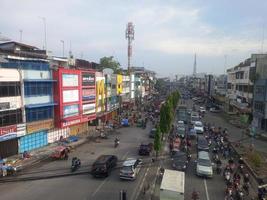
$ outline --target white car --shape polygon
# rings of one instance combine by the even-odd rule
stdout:
[[[204,133],[204,129],[203,125],[201,121],[195,121],[194,125],[194,129],[196,132],[197,133]]]
[[[135,180],[137,175],[139,172],[141,168],[141,163],[142,165],[141,159],[128,158],[129,159],[125,159],[127,160],[123,162],[123,165],[120,171],[120,179],[133,180]]]
[[[198,153],[197,166],[196,172],[198,176],[210,177],[210,179],[213,175],[213,169],[212,164],[210,160],[208,152],[202,151],[201,151]]]
[[[200,107],[199,109],[200,113],[205,113],[206,111],[207,110],[203,107]]]
[[[182,125],[184,125],[184,121],[178,121],[177,124],[177,126]]]

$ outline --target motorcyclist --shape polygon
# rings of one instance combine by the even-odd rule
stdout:
[[[246,173],[245,172],[244,176],[243,180],[244,178],[244,183],[248,183],[249,181],[249,175],[250,174]]]
[[[244,165],[244,161],[242,157],[240,157],[238,161],[239,165]]]
[[[116,137],[114,141],[115,146],[117,146],[119,143],[119,139]]]
[[[72,160],[72,166],[79,167],[81,164],[81,162],[79,158],[75,157],[73,157]]]
[[[192,194],[192,199],[195,200],[199,199],[199,194],[194,188]]]

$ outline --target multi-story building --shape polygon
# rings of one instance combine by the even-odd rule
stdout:
[[[265,131],[265,135],[266,134],[267,128],[267,66],[267,54],[252,54],[251,59],[251,64],[253,68],[255,65],[255,72],[251,79],[254,83],[254,87],[253,108],[253,120],[252,125],[259,130]]]
[[[130,87],[130,76],[126,75],[122,75],[122,100],[123,104],[127,104],[130,103],[131,96]]]
[[[253,74],[253,70],[255,70],[255,66],[252,65],[250,59],[248,59],[236,66],[227,70],[227,84],[226,105],[226,111],[238,113],[251,113],[251,109],[253,94],[253,84],[251,80],[251,75]]]
[[[26,118],[26,126],[27,134],[19,138],[19,152],[22,152],[45,146],[48,142],[47,138],[48,130],[54,127],[54,123],[53,119],[54,115],[54,107],[55,105],[53,97],[53,87],[54,81],[52,77],[52,72],[49,66],[49,61],[48,63],[46,52],[35,47],[15,42],[0,43],[0,49],[6,52],[5,56],[6,62],[1,64],[4,68],[14,68],[19,70],[22,79],[21,84],[22,85],[21,89],[24,106],[25,112],[23,112],[22,118]]]
[[[23,99],[21,96],[21,78],[19,70],[13,69],[9,69],[1,68],[1,62],[0,65],[0,75],[1,73],[0,80],[0,154],[2,158],[13,155],[18,153],[18,141],[19,137],[25,135],[25,123],[23,123],[22,113],[23,105]]]

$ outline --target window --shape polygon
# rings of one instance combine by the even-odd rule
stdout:
[[[19,61],[11,60],[7,63],[1,63],[2,66],[8,68],[17,68],[15,69],[19,68],[33,70],[49,70],[49,64],[47,62],[43,62],[37,61],[38,62],[28,61],[21,61],[21,60]]]
[[[42,120],[49,119],[53,117],[53,106],[50,106],[46,107],[34,108],[26,109],[26,118],[27,122],[30,122]]]
[[[264,95],[264,86],[256,86],[255,89],[255,94],[260,95]]]
[[[13,124],[17,124],[22,122],[22,113],[20,109],[16,109],[18,110],[11,110],[0,112],[0,127],[5,126],[11,125]]]
[[[254,107],[255,111],[259,112],[263,114],[264,112],[264,103],[256,101],[255,100]]]
[[[18,82],[1,82],[0,85],[0,97],[6,97],[15,96],[19,96],[21,95],[20,88],[20,83]]]
[[[52,83],[48,82],[25,82],[25,96],[37,96],[48,95],[52,95]]]

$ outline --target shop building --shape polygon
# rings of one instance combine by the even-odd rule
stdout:
[[[55,69],[53,73],[54,78],[57,82],[54,88],[54,99],[57,104],[55,108],[55,123],[57,128],[64,128],[69,127],[69,135],[76,135],[80,133],[86,133],[88,130],[88,123],[96,118],[95,111],[95,73],[93,70],[83,70],[67,69],[59,67],[56,71]]]

